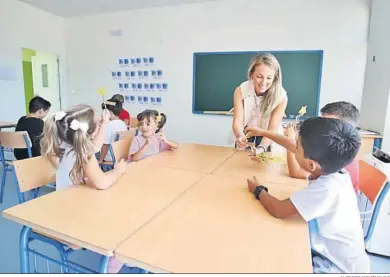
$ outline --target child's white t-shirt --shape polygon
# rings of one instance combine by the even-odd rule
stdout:
[[[69,176],[70,173],[76,160],[76,158],[71,146],[72,145],[70,145],[66,143],[62,143],[60,147],[64,150],[64,154],[59,164],[58,168],[56,172],[56,190],[67,188],[73,185],[73,184]]]
[[[120,131],[125,131],[127,130],[127,126],[126,125],[123,121],[118,119],[119,120],[115,120],[109,121],[109,122],[106,129],[103,143],[107,145],[109,145],[113,143],[115,139],[116,133]],[[107,152],[106,157],[105,155],[104,161],[112,161],[112,158],[110,152]]]
[[[356,195],[353,188],[349,174],[345,171],[322,176],[315,180],[311,180],[307,188],[297,192],[291,197],[291,201],[305,221],[309,222],[310,237],[313,260],[313,269],[314,273],[370,273],[370,267],[369,259],[365,251],[363,230],[360,221],[360,217]]]

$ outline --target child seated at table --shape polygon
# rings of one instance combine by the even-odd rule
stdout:
[[[102,103],[101,107],[103,110],[107,109],[110,114],[110,120],[105,131],[104,139],[103,141],[103,145],[101,149],[99,160],[100,165],[103,161],[108,162],[112,162],[113,158],[109,152],[109,146],[113,143],[118,132],[127,130],[127,126],[123,121],[119,119],[119,115],[122,109],[122,105],[120,101],[115,99],[110,99],[104,103]]]
[[[42,135],[44,127],[44,123],[43,118],[45,118],[49,111],[51,106],[50,102],[41,97],[37,96],[30,100],[29,105],[29,114],[20,118],[17,123],[15,131],[27,131],[28,134],[31,141],[31,151],[32,157],[36,157],[41,155],[40,150],[40,142]],[[14,155],[17,160],[21,160],[29,158],[27,149],[19,149],[15,148],[14,151]]]
[[[350,124],[343,120],[326,118],[312,118],[302,122],[296,146],[296,158],[301,168],[310,173],[308,187],[298,191],[289,198],[284,200],[280,200],[272,196],[272,191],[268,191],[266,185],[259,182],[256,178],[247,180],[249,189],[271,215],[277,218],[284,218],[299,215],[309,223],[310,239],[312,251],[313,267],[314,273],[368,273],[370,269],[369,259],[365,251],[363,232],[360,222],[360,216],[356,199],[349,175],[342,169],[355,158],[359,150],[360,144],[359,132]]]
[[[46,121],[42,140],[41,141],[41,154],[57,168],[56,177],[56,189],[63,189],[75,185],[80,185],[84,184],[99,189],[107,189],[117,181],[126,171],[126,162],[122,160],[118,162],[112,171],[105,173],[100,169],[95,153],[99,151],[102,145],[104,134],[110,118],[109,112],[104,109],[102,118],[100,118],[90,105],[76,105],[65,111],[58,112],[51,118]]]
[[[58,112],[51,118],[46,121],[41,146],[42,155],[57,168],[56,175],[56,189],[58,190],[67,188],[76,185],[86,185],[98,189],[107,189],[115,183],[126,171],[127,166],[124,160],[118,161],[115,165],[114,169],[108,172],[104,173],[100,168],[97,160],[95,154],[102,146],[105,131],[110,119],[110,114],[108,110],[104,110],[101,119],[90,105],[76,105],[65,111]],[[114,265],[118,263],[113,257],[109,261],[109,269],[115,268],[109,273],[115,273],[116,269]]]
[[[255,127],[251,127],[247,128],[248,136],[264,136],[269,138],[288,149],[287,154],[287,161],[290,177],[301,179],[308,179],[309,173],[302,169],[297,162],[295,155],[296,148],[290,149],[288,145],[292,143],[295,145],[296,135],[295,126],[291,123],[286,130],[286,134],[293,142],[285,139],[282,135]],[[341,101],[327,104],[321,110],[321,116],[327,118],[336,118],[344,120],[357,127],[360,115],[358,110],[352,103]],[[358,159],[354,159],[350,164],[346,165],[345,169],[349,172],[355,192],[357,193],[359,189],[359,166]]]
[[[120,101],[122,106],[121,110],[119,114],[119,119],[123,121],[126,125],[127,126],[131,125],[130,124],[130,115],[128,111],[124,109],[124,100],[125,100],[123,95],[121,94],[116,94],[112,96],[112,100],[113,99]]]
[[[166,124],[167,119],[165,114],[159,112],[155,110],[145,110],[136,116],[139,123],[139,129],[141,134],[135,136],[132,142],[129,153],[128,161],[138,161],[150,156],[154,155],[167,150],[177,149],[180,146],[176,143],[168,140],[165,136],[162,131],[163,126]]]

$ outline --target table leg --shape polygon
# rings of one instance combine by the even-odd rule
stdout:
[[[29,237],[31,232],[31,228],[26,226],[23,226],[20,236],[19,242],[20,254],[20,259],[21,273],[30,273],[30,264],[28,247],[29,241]]]

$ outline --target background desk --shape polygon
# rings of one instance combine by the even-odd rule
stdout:
[[[357,156],[359,160],[363,159],[364,156],[368,153],[372,153],[373,151],[374,146],[378,148],[382,147],[381,146],[382,135],[369,135],[361,134],[361,146]]]
[[[16,127],[16,123],[6,122],[0,122],[0,132],[1,130],[1,129],[8,128],[12,128]]]

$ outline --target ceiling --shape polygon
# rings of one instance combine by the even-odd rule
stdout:
[[[144,8],[165,6],[185,4],[212,1],[218,1],[216,0],[18,0],[32,6],[63,17],[70,17],[88,15],[92,14],[107,13],[127,10]]]

